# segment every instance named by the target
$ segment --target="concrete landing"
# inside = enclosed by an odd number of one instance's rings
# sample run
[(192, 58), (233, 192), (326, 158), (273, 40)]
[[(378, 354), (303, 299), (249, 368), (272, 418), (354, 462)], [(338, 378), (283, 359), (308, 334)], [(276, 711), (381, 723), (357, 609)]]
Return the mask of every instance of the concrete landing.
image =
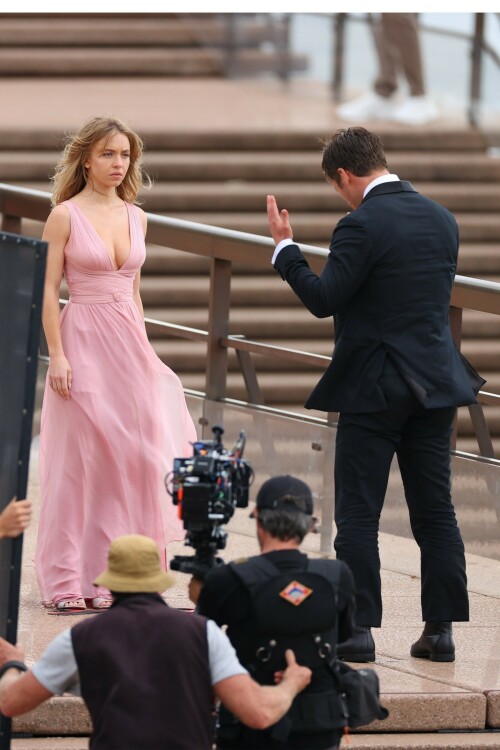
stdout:
[[(452, 664), (439, 664), (410, 658), (409, 647), (421, 632), (419, 563), (417, 548), (411, 541), (382, 533), (381, 546), (384, 617), (382, 628), (374, 631), (377, 653), (375, 668), (380, 678), (383, 701), (390, 713), (388, 720), (370, 725), (370, 731), (381, 732), (380, 736), (364, 733), (352, 737), (352, 747), (361, 749), (401, 747), (389, 733), (405, 732), (404, 747), (432, 750), (440, 748), (500, 747), (500, 734), (484, 734), (485, 728), (500, 728), (500, 563), (476, 556), (468, 555), (471, 622), (456, 624), (454, 628), (458, 659)], [(33, 561), (36, 534), (39, 496), (36, 440), (32, 449), (29, 493), (36, 505), (35, 518), (25, 537), (19, 633), (19, 640), (25, 647), (27, 664), (33, 664), (56, 634), (79, 621), (81, 616), (51, 616), (40, 604)], [(90, 728), (87, 712), (81, 700), (73, 697), (53, 698), (35, 711), (14, 720), (13, 731), (22, 734), (68, 736), (65, 740), (49, 740), (54, 748), (84, 748), (75, 735), (88, 733)], [(228, 545), (221, 555), (228, 560), (257, 553), (258, 549), (254, 534), (254, 521), (249, 518), (247, 509), (238, 510), (228, 525)], [(188, 575), (176, 573), (178, 584), (166, 592), (165, 598), (172, 607), (192, 607), (187, 596)], [(319, 535), (307, 537), (303, 548), (313, 555), (319, 555)], [(169, 546), (169, 554), (192, 554), (181, 542)], [(25, 743), (35, 741), (19, 739), (13, 747), (21, 750), (45, 746)], [(420, 733), (411, 740), (408, 733)]]

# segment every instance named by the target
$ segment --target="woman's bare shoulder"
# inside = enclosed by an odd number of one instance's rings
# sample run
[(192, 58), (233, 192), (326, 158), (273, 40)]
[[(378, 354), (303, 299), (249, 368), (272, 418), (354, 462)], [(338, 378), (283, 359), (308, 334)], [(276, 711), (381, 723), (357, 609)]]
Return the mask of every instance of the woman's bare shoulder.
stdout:
[(145, 211), (141, 208), (135, 204), (135, 208), (138, 213), (143, 228), (144, 234), (146, 234), (147, 226), (147, 215)]
[(59, 204), (52, 208), (45, 225), (45, 232), (49, 232), (52, 234), (60, 234), (69, 235), (70, 229), (70, 215), (67, 206), (62, 204)]
[(52, 208), (51, 212), (48, 218), (52, 218), (54, 220), (60, 220), (69, 219), (69, 209), (65, 202), (58, 204)]

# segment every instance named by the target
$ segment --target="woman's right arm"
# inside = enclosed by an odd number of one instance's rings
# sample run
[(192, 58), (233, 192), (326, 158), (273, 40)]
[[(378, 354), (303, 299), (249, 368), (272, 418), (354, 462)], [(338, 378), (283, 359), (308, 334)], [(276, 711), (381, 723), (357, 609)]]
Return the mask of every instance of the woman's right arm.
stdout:
[(48, 347), (50, 361), (48, 370), (49, 384), (52, 390), (64, 398), (69, 400), (72, 378), (71, 366), (65, 356), (62, 344), (60, 325), (60, 314), (59, 297), (64, 265), (64, 250), (70, 234), (70, 219), (68, 211), (64, 206), (56, 206), (52, 211), (46, 222), (42, 238), (49, 244), (46, 269), (42, 318), (43, 325)]

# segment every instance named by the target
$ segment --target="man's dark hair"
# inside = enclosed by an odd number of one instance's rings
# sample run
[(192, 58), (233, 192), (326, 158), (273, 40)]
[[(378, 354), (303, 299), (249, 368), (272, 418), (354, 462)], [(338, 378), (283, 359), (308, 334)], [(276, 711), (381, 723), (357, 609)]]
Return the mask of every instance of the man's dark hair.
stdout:
[(305, 513), (280, 509), (273, 510), (267, 509), (261, 509), (257, 511), (257, 517), (263, 529), (272, 536), (282, 541), (296, 540), (300, 544), (306, 535), (310, 530), (314, 520), (311, 516)]
[(359, 177), (368, 175), (376, 170), (387, 168), (387, 163), (381, 139), (375, 134), (361, 127), (352, 127), (345, 129), (340, 129), (335, 132), (329, 141), (324, 142), (322, 165), (322, 170), (327, 177), (340, 183), (340, 177), (337, 171), (340, 167)]

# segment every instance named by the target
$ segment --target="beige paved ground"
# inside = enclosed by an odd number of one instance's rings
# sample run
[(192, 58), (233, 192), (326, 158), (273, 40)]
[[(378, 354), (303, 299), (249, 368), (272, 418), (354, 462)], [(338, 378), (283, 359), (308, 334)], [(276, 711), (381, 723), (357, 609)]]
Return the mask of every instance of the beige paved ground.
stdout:
[[(128, 122), (142, 133), (152, 130), (187, 130), (193, 132), (244, 130), (259, 131), (309, 130), (317, 128), (320, 135), (341, 125), (328, 87), (322, 83), (296, 81), (286, 86), (270, 78), (263, 81), (256, 80), (148, 79), (70, 79), (66, 80), (26, 78), (16, 79), (0, 78), (0, 100), (10, 104), (2, 110), (2, 129), (31, 130), (35, 122), (37, 128), (77, 128), (86, 118), (99, 114), (111, 114)], [(447, 112), (432, 124), (431, 129), (444, 130), (451, 126), (466, 126), (464, 113)], [(384, 123), (384, 129), (400, 130), (402, 126)]]
[[(454, 626), (458, 660), (450, 664), (435, 664), (409, 657), (409, 646), (421, 630), (419, 597), (420, 589), (417, 551), (412, 541), (383, 534), (381, 540), (384, 617), (383, 628), (374, 631), (377, 649), (376, 669), (379, 674), (384, 701), (390, 711), (390, 717), (378, 731), (427, 731), (439, 729), (484, 729), (488, 710), (496, 727), (500, 725), (500, 589), (500, 563), (475, 556), (468, 556), (471, 622)], [(79, 621), (79, 616), (51, 616), (40, 606), (33, 561), (38, 509), (37, 448), (34, 442), (31, 459), (30, 494), (37, 506), (34, 522), (25, 536), (19, 639), (25, 645), (27, 664), (33, 663), (53, 637), (63, 629)], [(55, 699), (38, 711), (16, 720), (15, 731), (49, 733), (56, 726), (63, 735), (84, 731), (88, 725), (84, 712), (75, 698)], [(239, 510), (228, 526), (228, 545), (221, 555), (227, 559), (257, 553), (252, 520), (248, 516), (248, 510)], [(176, 607), (190, 607), (186, 587), (187, 575), (177, 574), (178, 584), (166, 593), (167, 602)], [(319, 553), (319, 536), (309, 536), (303, 547), (312, 554)], [(170, 546), (170, 553), (192, 553), (181, 542)]]

